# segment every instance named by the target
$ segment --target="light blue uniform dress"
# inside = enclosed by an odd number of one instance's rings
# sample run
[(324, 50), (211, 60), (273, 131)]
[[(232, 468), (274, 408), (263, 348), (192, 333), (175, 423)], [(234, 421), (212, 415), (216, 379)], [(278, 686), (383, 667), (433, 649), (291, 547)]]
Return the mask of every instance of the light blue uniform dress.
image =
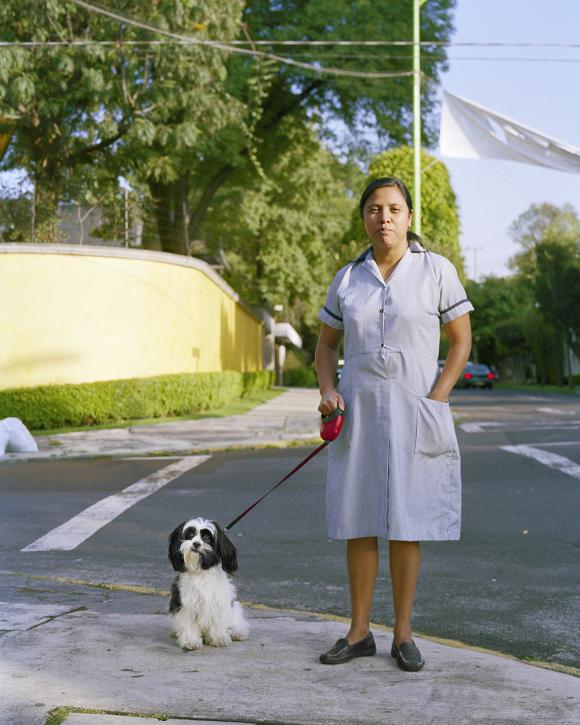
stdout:
[(319, 315), (320, 320), (331, 327), (344, 331), (344, 366), (338, 389), (345, 401), (346, 413), (342, 433), (329, 447), (326, 497), (329, 538), (342, 539), (375, 536), (396, 540), (454, 540), (460, 537), (461, 511), (461, 485), (460, 456), (449, 404), (427, 399), (439, 376), (438, 359), (441, 321), (446, 323), (473, 310), (452, 263), (440, 255), (427, 251), (417, 242), (413, 241), (386, 282), (369, 250), (339, 271), (330, 286), (326, 303)]

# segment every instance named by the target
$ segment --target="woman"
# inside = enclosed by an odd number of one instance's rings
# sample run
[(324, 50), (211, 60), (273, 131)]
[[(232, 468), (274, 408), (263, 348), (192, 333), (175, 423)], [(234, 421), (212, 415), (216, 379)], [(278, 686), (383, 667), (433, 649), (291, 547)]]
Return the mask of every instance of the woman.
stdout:
[[(340, 270), (332, 281), (325, 306), (318, 315), (323, 325), (315, 352), (321, 399), (318, 411), (329, 416), (338, 406), (346, 410), (342, 433), (329, 449), (327, 488), (327, 519), (330, 538), (347, 540), (346, 548), (352, 611), (351, 625), (347, 635), (319, 658), (323, 664), (338, 664), (377, 652), (373, 637), (369, 629), (373, 595), (378, 567), (378, 537), (389, 540), (389, 560), (395, 618), (391, 653), (403, 670), (418, 671), (425, 662), (412, 638), (411, 615), (420, 565), (420, 540), (457, 540), (460, 535), (461, 499), (460, 456), (447, 398), (469, 357), (471, 342), (469, 312), (473, 310), (452, 264), (446, 258), (425, 250), (418, 237), (409, 231), (412, 220), (412, 201), (408, 190), (401, 180), (388, 177), (371, 182), (361, 196), (359, 211), (372, 246), (357, 259)], [(438, 358), (441, 321), (449, 341), (449, 352), (443, 369), (439, 373)], [(344, 331), (344, 364), (338, 391), (334, 385), (339, 345)]]

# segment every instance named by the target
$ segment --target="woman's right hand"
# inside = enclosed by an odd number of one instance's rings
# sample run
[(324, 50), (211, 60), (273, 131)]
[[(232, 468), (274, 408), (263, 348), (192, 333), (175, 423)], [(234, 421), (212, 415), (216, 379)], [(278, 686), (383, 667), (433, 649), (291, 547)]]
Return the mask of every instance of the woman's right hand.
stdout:
[(345, 403), (343, 398), (335, 389), (330, 389), (321, 394), (321, 400), (318, 409), (323, 416), (327, 416), (331, 414), (339, 407), (343, 410), (345, 410)]

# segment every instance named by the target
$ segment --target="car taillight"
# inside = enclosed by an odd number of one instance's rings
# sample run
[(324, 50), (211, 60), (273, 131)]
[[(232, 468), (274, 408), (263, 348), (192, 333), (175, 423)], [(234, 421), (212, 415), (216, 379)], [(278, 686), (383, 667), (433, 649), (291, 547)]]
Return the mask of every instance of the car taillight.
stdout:
[(469, 373), (465, 373), (463, 377), (465, 378), (463, 379), (470, 379), (472, 376), (473, 375)]
[(493, 380), (494, 378), (494, 374), (491, 372), (487, 374), (487, 378)]

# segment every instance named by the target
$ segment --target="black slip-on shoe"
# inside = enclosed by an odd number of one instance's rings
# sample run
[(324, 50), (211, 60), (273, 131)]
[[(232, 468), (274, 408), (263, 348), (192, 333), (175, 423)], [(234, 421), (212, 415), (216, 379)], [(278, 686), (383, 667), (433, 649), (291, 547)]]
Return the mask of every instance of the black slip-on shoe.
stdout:
[(396, 647), (393, 641), (391, 652), (391, 656), (396, 659), (399, 667), (404, 670), (412, 672), (419, 671), (424, 666), (425, 661), (413, 640), (412, 642), (404, 642), (398, 647)]
[(323, 664), (340, 664), (345, 663), (355, 658), (359, 657), (372, 656), (376, 654), (376, 646), (372, 632), (369, 632), (368, 636), (350, 646), (346, 638), (339, 638), (334, 646), (326, 652), (320, 655), (320, 662)]

